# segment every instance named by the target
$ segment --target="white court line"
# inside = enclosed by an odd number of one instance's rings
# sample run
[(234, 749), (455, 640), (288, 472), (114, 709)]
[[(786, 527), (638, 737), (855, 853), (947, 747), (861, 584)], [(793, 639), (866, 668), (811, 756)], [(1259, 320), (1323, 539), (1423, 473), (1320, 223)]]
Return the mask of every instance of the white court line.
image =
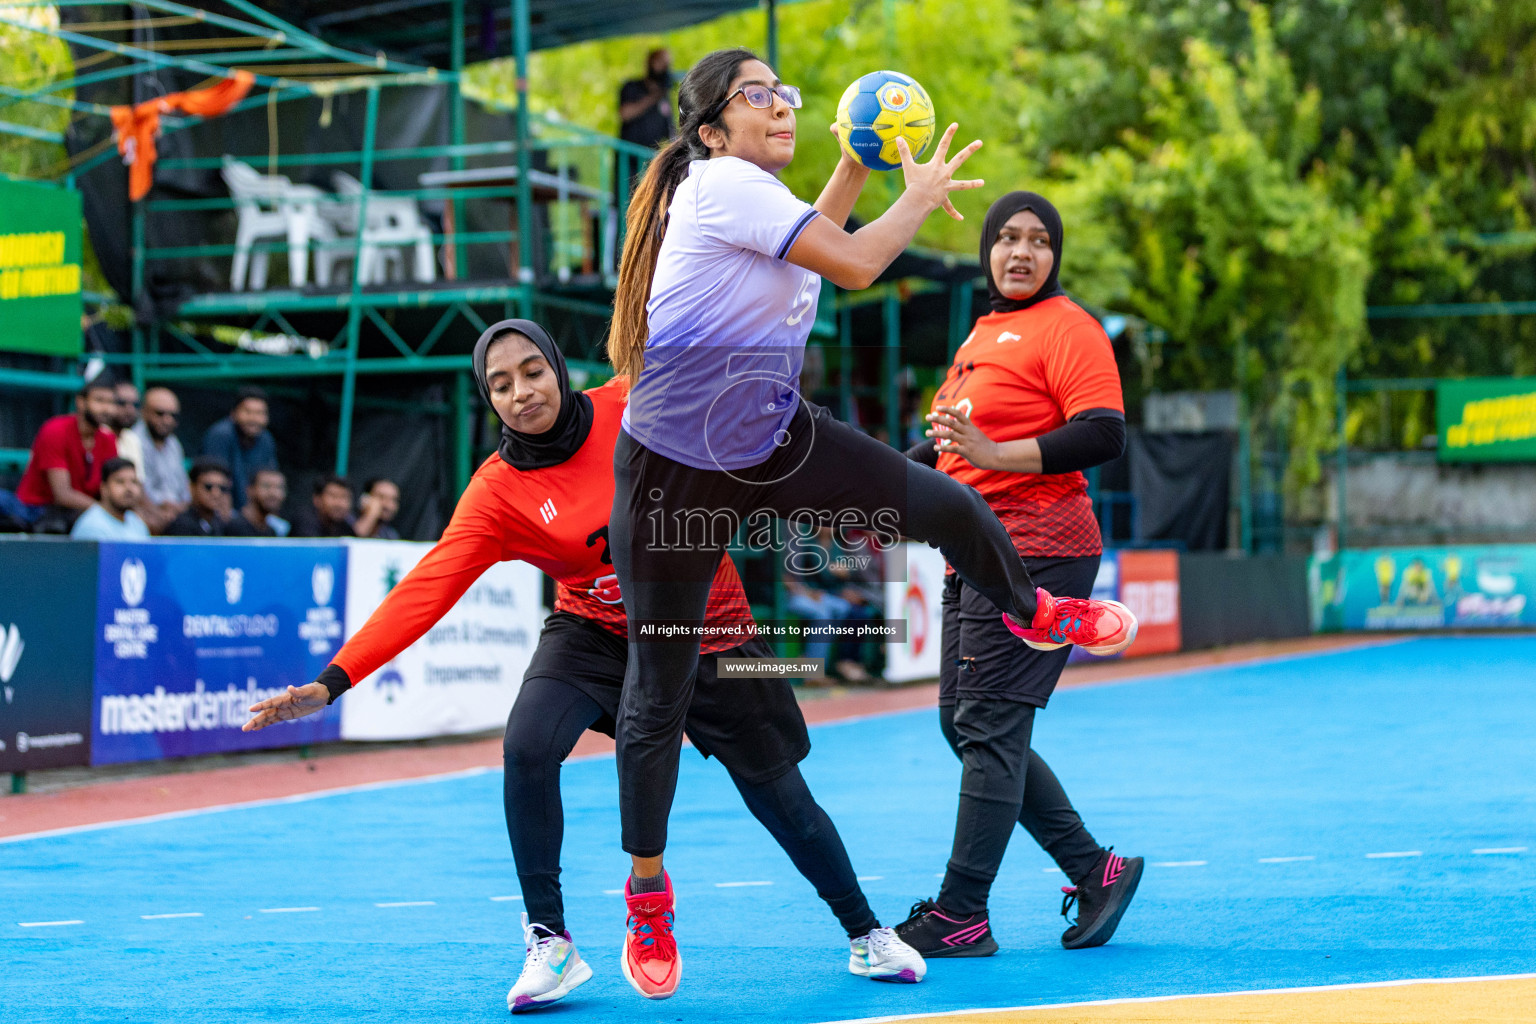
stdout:
[(267, 914), (292, 913), (311, 912), (316, 912), (321, 908), (314, 906), (306, 907), (266, 908), (262, 909), (257, 912)]
[(1058, 867), (1053, 866), (1042, 869), (1042, 873), (1051, 874), (1066, 874)]
[(519, 895), (506, 895), (504, 896), (495, 896), (488, 898), (492, 901), (498, 902), (511, 901), (520, 901), (524, 898)]
[(1259, 863), (1286, 863), (1306, 861), (1311, 861), (1317, 858), (1313, 855), (1306, 855), (1304, 856), (1268, 857), (1259, 859)]
[(1186, 999), (1206, 999), (1245, 996), (1295, 994), (1399, 987), (1413, 985), (1448, 984), (1507, 981), (1536, 979), (1536, 973), (1442, 978), (1426, 978), (1302, 987), (1195, 993), (1003, 1007), (973, 1008), (945, 1011), (846, 1019), (824, 1022), (820, 1024), (886, 1024), (890, 1022), (971, 1015), (1014, 1013), (1033, 1011), (1053, 1012), (1073, 1008), (1157, 1003)]
[(174, 913), (152, 914), (140, 915), (142, 920), (159, 920), (189, 918), (199, 918), (205, 915), (201, 912), (184, 912), (180, 913)]
[(856, 881), (862, 882), (883, 880), (884, 876), (872, 875), (866, 876), (857, 876)]
[[(438, 782), (502, 771), (499, 767), (478, 767), (412, 778), (381, 781), (339, 787), (286, 796), (231, 803), (52, 829), (0, 837), (0, 845), (18, 842), (142, 824), (148, 824), (234, 810), (298, 803), (335, 796), (403, 786)], [(568, 758), (566, 764), (582, 759)]]
[(1369, 859), (1403, 858), (1408, 857), (1417, 857), (1422, 856), (1422, 851), (1392, 851), (1388, 852), (1383, 852), (1369, 853), (1364, 856)]
[(415, 907), (428, 906), (436, 906), (436, 901), (398, 901), (394, 902), (376, 902), (374, 907), (383, 908)]
[(1489, 855), (1523, 853), (1527, 851), (1528, 847), (1521, 846), (1519, 847), (1488, 848), (1473, 849), (1473, 855)]
[(624, 895), (624, 889), (608, 889), (602, 891), (606, 895)]
[(1204, 860), (1191, 860), (1188, 861), (1154, 862), (1152, 866), (1173, 868), (1206, 866), (1208, 862)]
[(715, 887), (721, 888), (768, 886), (774, 884), (770, 881), (733, 881), (727, 882), (715, 883)]
[(25, 928), (82, 925), (84, 920), (76, 920), (39, 921), (37, 922), (18, 922), (18, 926)]

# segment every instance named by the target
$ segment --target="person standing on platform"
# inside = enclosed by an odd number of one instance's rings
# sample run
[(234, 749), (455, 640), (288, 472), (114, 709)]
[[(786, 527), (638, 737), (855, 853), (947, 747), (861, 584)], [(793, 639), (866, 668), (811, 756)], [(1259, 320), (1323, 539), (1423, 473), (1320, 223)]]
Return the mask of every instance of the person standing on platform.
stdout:
[(649, 148), (656, 148), (671, 138), (675, 132), (670, 98), (672, 79), (670, 51), (665, 48), (651, 50), (647, 56), (645, 77), (624, 82), (619, 96), (620, 138), (624, 141)]

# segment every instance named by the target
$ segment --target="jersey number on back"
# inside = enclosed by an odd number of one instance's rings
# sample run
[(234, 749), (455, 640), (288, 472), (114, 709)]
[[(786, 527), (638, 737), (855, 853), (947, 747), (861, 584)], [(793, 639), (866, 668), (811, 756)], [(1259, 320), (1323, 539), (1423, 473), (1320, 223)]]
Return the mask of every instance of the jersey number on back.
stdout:
[[(592, 597), (605, 604), (622, 604), (622, 596), (617, 574), (608, 574), (596, 578), (588, 592)], [(601, 541), (602, 547), (600, 554), (600, 561), (607, 566), (612, 564), (608, 546), (608, 527), (606, 524), (588, 536), (586, 543), (588, 547), (594, 547)]]

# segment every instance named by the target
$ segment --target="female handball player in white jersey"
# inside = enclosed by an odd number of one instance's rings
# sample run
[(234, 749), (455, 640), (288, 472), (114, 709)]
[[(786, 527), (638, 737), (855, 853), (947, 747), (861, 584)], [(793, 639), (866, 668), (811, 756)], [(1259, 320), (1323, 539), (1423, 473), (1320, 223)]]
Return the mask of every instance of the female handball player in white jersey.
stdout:
[[(498, 561), (517, 559), (534, 564), (557, 580), (556, 609), (547, 619), (508, 720), (504, 741), (506, 823), (524, 902), (525, 964), (507, 999), (513, 1013), (536, 1009), (559, 1000), (592, 976), (565, 925), (559, 876), (563, 829), (560, 766), (587, 728), (611, 732), (626, 668), (626, 617), (609, 558), (607, 521), (612, 505), (611, 463), (626, 388), (621, 379), (584, 392), (572, 390), (563, 355), (541, 325), (510, 319), (490, 326), (478, 341), (471, 361), (479, 390), (503, 424), (498, 450), (478, 468), (439, 543), (406, 575), (315, 681), (254, 705), (247, 731), (317, 712), (381, 668), (431, 629), (482, 574)], [(811, 747), (802, 714), (787, 679), (720, 679), (716, 657), (761, 657), (772, 653), (764, 641), (750, 639), (751, 612), (732, 562), (724, 559), (709, 590), (698, 679), (684, 725), (696, 747), (724, 764), (744, 801), (834, 913), (850, 938), (849, 971), (875, 980), (917, 982), (925, 973), (924, 960), (874, 918), (835, 826), (815, 800), (797, 766)], [(643, 916), (633, 923), (642, 939), (626, 946), (623, 973), (644, 993), (657, 964), (676, 967), (669, 931)], [(535, 510), (553, 502), (558, 514), (548, 521)]]
[[(980, 143), (948, 156), (956, 125), (944, 132), (930, 161), (918, 165), (901, 144), (905, 190), (885, 214), (851, 235), (842, 228), (869, 172), (844, 155), (814, 206), (797, 198), (774, 176), (794, 158), (799, 93), (747, 50), (714, 51), (696, 63), (679, 87), (680, 135), (652, 161), (632, 200), (608, 349), (615, 368), (635, 383), (615, 449), (615, 497), (609, 528), (615, 568), (624, 592), (631, 644), (617, 727), (622, 843), (634, 860), (626, 891), (632, 917), (670, 930), (673, 919), (672, 889), (662, 864), (681, 741), (699, 659), (698, 639), (656, 640), (658, 627), (696, 629), (703, 621), (711, 579), (725, 547), (742, 524), (764, 514), (801, 523), (902, 534), (937, 546), (964, 581), (994, 604), (1023, 642), (1046, 649), (1076, 643), (1098, 654), (1122, 650), (1134, 637), (1135, 621), (1123, 607), (1037, 592), (1003, 525), (977, 492), (838, 421), (795, 390), (823, 276), (849, 290), (868, 287), (908, 244), (929, 214), (941, 208), (958, 218), (949, 193), (982, 185), (952, 177)], [(679, 970), (651, 964), (674, 988)], [(629, 946), (644, 941), (647, 933), (631, 928)]]

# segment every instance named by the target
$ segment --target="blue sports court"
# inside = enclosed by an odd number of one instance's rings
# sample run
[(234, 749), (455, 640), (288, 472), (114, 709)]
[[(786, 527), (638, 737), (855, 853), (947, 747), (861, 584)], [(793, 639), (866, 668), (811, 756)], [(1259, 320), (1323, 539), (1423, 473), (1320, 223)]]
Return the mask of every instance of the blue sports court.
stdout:
[[(1068, 953), (1058, 946), (1061, 877), (1020, 829), (992, 896), (993, 926), (1004, 951), (989, 960), (934, 961), (921, 986), (879, 986), (846, 973), (846, 942), (830, 914), (747, 812), (718, 767), (686, 754), (667, 860), (677, 886), (683, 985), (673, 1000), (646, 1005), (629, 989), (618, 968), (626, 861), (619, 849), (614, 765), (606, 756), (567, 765), (565, 886), (571, 930), (597, 976), (545, 1017), (579, 1021), (820, 1021), (1121, 998), (1536, 972), (1536, 637), (1415, 639), (1063, 691), (1037, 723), (1037, 747), (1061, 775), (1096, 839), (1149, 862), (1137, 899), (1110, 946)], [(0, 847), (5, 1016), (14, 1021), (499, 1021), (507, 1015), (504, 996), (522, 963), (518, 892), (501, 818), (500, 773), (489, 771), (14, 841)], [(839, 826), (882, 922), (897, 923), (913, 900), (934, 894), (948, 851), (959, 771), (928, 710), (814, 727), (806, 777)]]

